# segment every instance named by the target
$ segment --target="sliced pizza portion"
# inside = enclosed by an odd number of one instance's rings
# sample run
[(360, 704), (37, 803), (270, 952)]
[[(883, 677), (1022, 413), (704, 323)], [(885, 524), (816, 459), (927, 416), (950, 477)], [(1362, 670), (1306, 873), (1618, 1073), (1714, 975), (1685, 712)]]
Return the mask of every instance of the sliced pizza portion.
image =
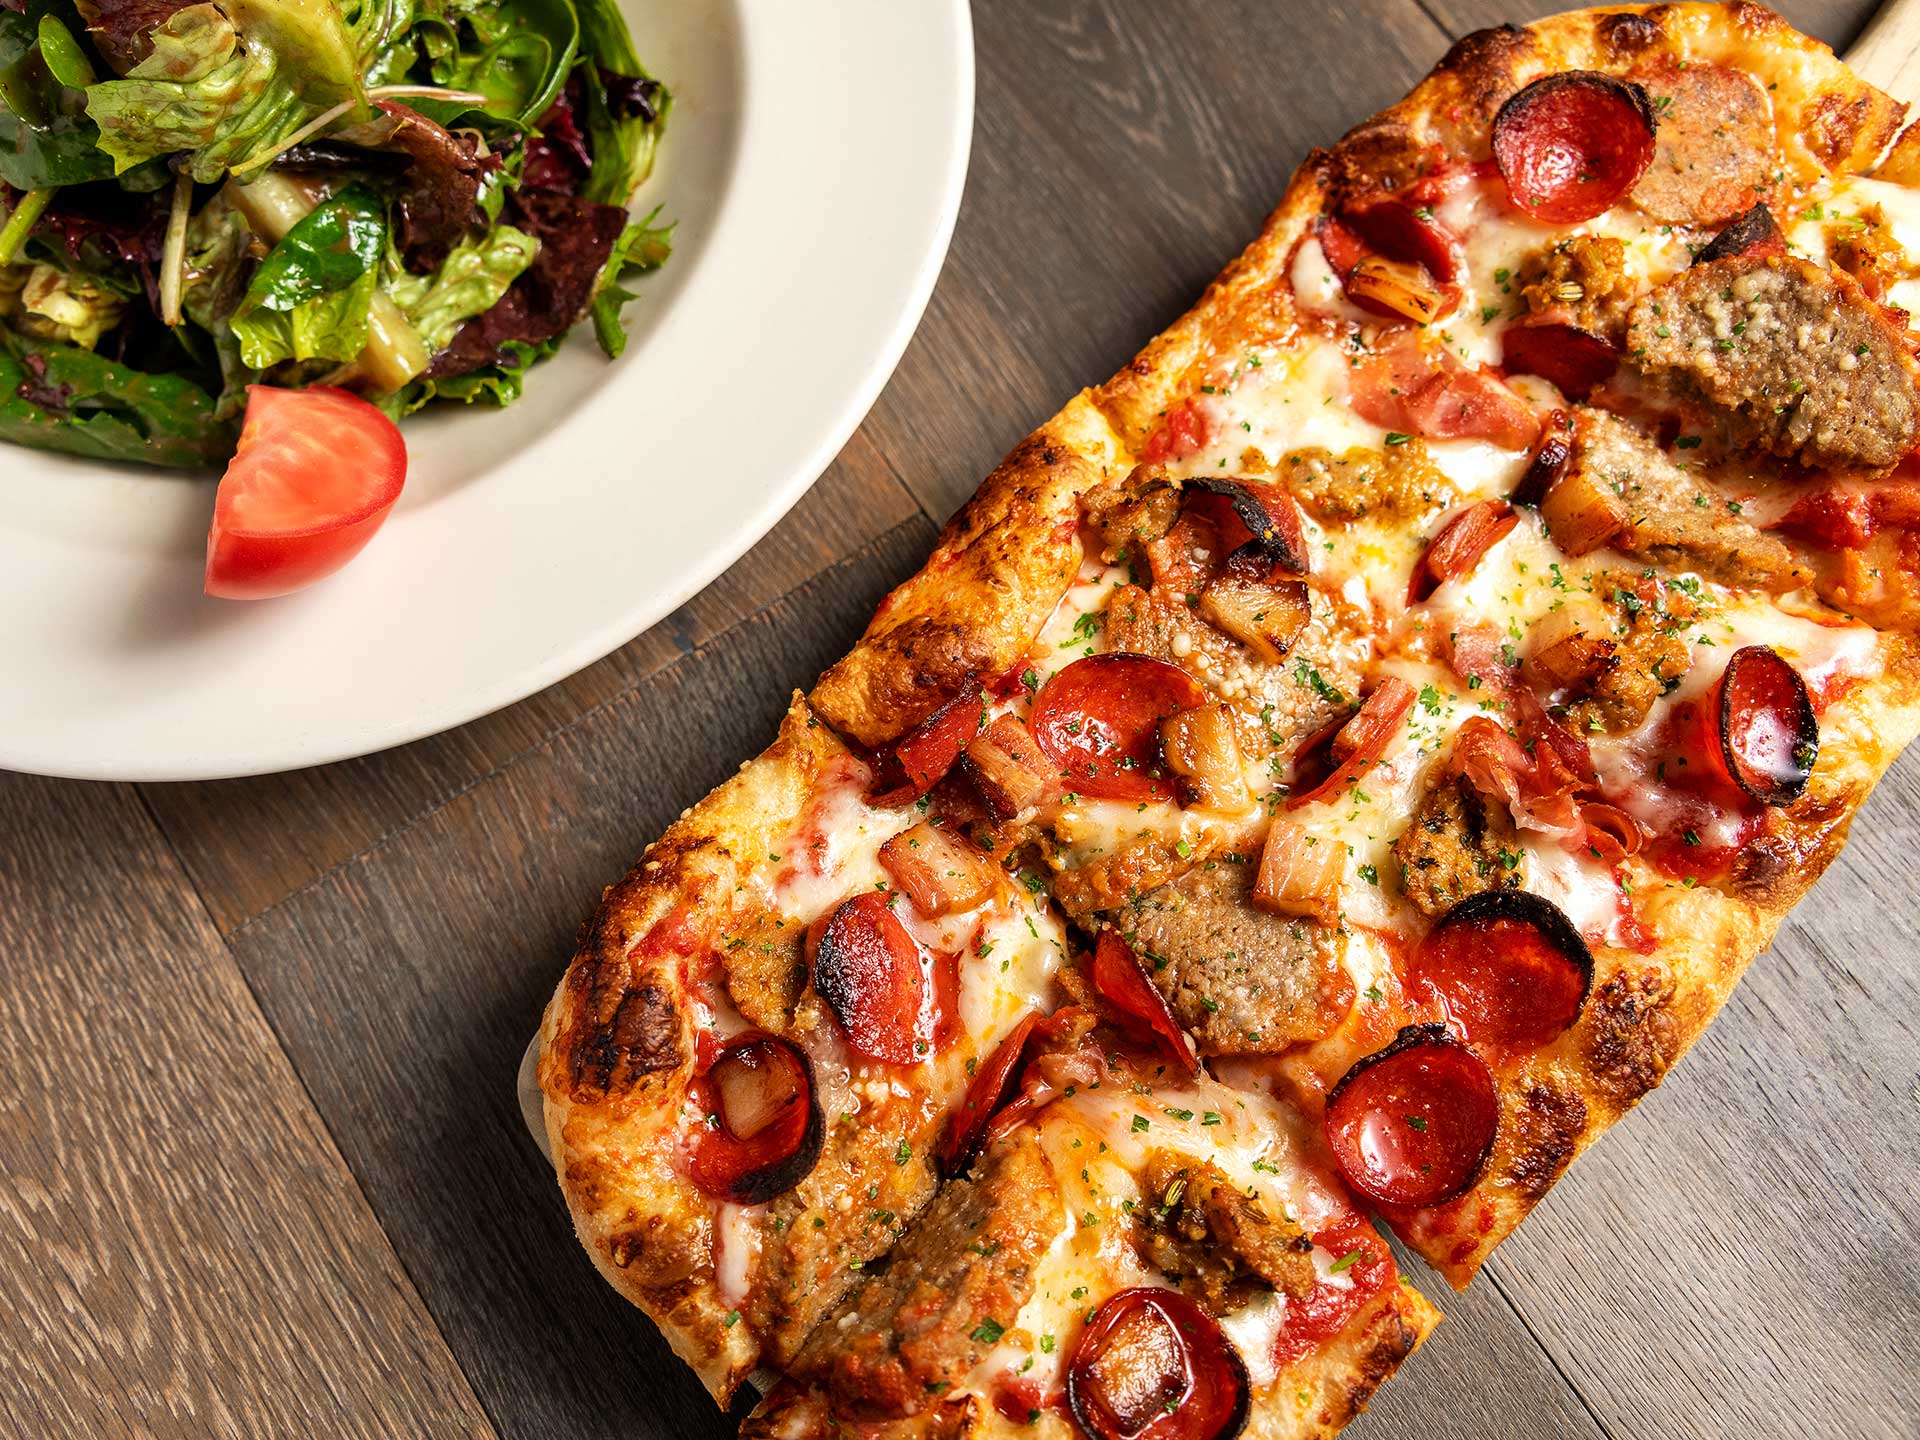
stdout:
[(1343, 1426), (1439, 1318), (1398, 1273), (1390, 1250), (1355, 1208), (1298, 1116), (1261, 1092), (1190, 1074), (1141, 1030), (1115, 1030), (1083, 1012), (1061, 1011), (1022, 1041), (1018, 1066), (982, 1081), (1008, 1098), (986, 1126), (980, 1158), (909, 1228), (882, 1271), (867, 1277), (815, 1334), (743, 1432), (765, 1436), (1046, 1434), (1112, 1440), (1141, 1435), (1222, 1440), (1241, 1431), (1279, 1437), (1329, 1436)]
[(877, 804), (881, 767), (848, 748), (796, 697), (777, 742), (680, 819), (605, 900), (543, 1021), (540, 1073), (552, 1150), (582, 1240), (606, 1277), (651, 1314), (722, 1402), (757, 1365), (787, 1363), (815, 1324), (928, 1202), (939, 1183), (938, 1149), (976, 1068), (1026, 1015), (1055, 1003), (1066, 938), (1046, 903), (968, 841), (928, 822), (914, 806)]

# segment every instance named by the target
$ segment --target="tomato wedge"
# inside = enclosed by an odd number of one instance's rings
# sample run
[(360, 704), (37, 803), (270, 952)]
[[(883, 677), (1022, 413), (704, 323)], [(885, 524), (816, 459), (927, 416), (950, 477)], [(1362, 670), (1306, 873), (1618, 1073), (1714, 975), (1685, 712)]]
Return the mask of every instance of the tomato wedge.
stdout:
[(358, 553), (384, 522), (403, 489), (408, 464), (398, 427), (374, 406), (342, 390), (323, 387), (290, 390), (252, 385), (237, 451), (218, 486), (208, 537), (204, 593), (228, 599), (261, 599), (291, 593), (336, 572)]
[(1518, 522), (1509, 504), (1499, 500), (1486, 500), (1471, 506), (1450, 520), (1433, 539), (1422, 560), (1415, 568), (1409, 584), (1409, 603), (1419, 603), (1429, 598), (1438, 586), (1469, 573), (1487, 550), (1514, 529)]
[(1153, 984), (1132, 948), (1114, 929), (1101, 930), (1094, 953), (1092, 977), (1096, 991), (1118, 1010), (1143, 1024), (1167, 1044), (1188, 1074), (1197, 1074), (1200, 1066), (1191, 1040), (1175, 1021), (1160, 991)]
[(1148, 656), (1121, 652), (1078, 659), (1054, 675), (1036, 697), (1030, 720), (1035, 744), (1060, 769), (1068, 788), (1091, 798), (1165, 801), (1174, 797), (1172, 781), (1157, 769), (1155, 751), (1160, 720), (1206, 703), (1207, 691), (1180, 666)]
[(1486, 1063), (1438, 1024), (1404, 1026), (1390, 1046), (1357, 1062), (1327, 1096), (1325, 1131), (1335, 1159), (1351, 1186), (1374, 1201), (1395, 1206), (1424, 1207), (1439, 1204), (1464, 1192), (1479, 1178), (1496, 1136), (1501, 1112), (1498, 1093)]
[(1008, 1097), (1029, 1040), (1041, 1018), (1039, 1011), (1029, 1012), (998, 1044), (989, 1057), (977, 1067), (964, 1099), (951, 1118), (949, 1128), (937, 1155), (943, 1172), (949, 1175), (961, 1173), (979, 1152), (992, 1117)]
[[(1397, 676), (1385, 676), (1357, 711), (1332, 734), (1328, 745), (1335, 768), (1324, 779), (1288, 799), (1287, 808), (1292, 811), (1312, 802), (1338, 796), (1372, 770), (1394, 737), (1398, 735), (1417, 698), (1411, 684)], [(1306, 753), (1313, 742), (1301, 749)]]
[(1246, 1363), (1215, 1320), (1178, 1290), (1139, 1286), (1109, 1296), (1089, 1317), (1067, 1369), (1067, 1400), (1079, 1428), (1094, 1440), (1228, 1440), (1246, 1425), (1251, 1387)]

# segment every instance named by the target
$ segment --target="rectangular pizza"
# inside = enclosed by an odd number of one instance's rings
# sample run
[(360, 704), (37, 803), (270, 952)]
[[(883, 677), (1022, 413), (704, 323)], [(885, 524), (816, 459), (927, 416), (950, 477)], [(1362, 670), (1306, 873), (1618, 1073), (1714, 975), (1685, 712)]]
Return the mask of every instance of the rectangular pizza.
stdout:
[(945, 528), (927, 564), (887, 596), (853, 650), (792, 702), (775, 743), (677, 821), (605, 897), (543, 1019), (539, 1073), (554, 1164), (583, 1245), (608, 1280), (650, 1315), (723, 1406), (750, 1381), (763, 1395), (744, 1433), (781, 1437), (1063, 1435), (1122, 1440), (1332, 1435), (1440, 1318), (1398, 1267), (1379, 1226), (1461, 1288), (1588, 1145), (1664, 1078), (1843, 842), (1851, 816), (1920, 721), (1920, 388), (1909, 312), (1920, 300), (1920, 142), (1897, 104), (1759, 6), (1677, 4), (1592, 9), (1463, 38), (1408, 98), (1307, 159), (1259, 235), (1176, 324), (1022, 441)]

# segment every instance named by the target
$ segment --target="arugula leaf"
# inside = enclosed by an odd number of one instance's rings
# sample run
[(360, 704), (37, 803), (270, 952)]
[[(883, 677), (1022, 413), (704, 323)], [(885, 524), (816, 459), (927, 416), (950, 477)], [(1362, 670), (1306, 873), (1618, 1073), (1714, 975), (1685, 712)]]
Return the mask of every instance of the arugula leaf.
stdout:
[(591, 306), (591, 317), (598, 343), (609, 359), (618, 358), (624, 348), (626, 337), (620, 314), (622, 307), (637, 296), (619, 285), (624, 272), (646, 273), (660, 267), (670, 255), (673, 225), (656, 226), (652, 223), (659, 213), (657, 208), (641, 221), (629, 224), (616, 241), (598, 278)]
[(229, 458), (237, 439), (237, 425), (214, 419), (214, 399), (185, 376), (148, 373), (120, 365), (72, 345), (32, 340), (0, 323), (0, 441), (94, 458), (189, 468), (218, 467)]
[(292, 228), (259, 265), (229, 325), (240, 341), (241, 358), (250, 367), (262, 369), (288, 359), (352, 360), (367, 346), (369, 310), (388, 240), (382, 200), (366, 186), (356, 182), (319, 204)]
[(431, 354), (445, 348), (463, 322), (495, 306), (512, 283), (533, 261), (539, 247), (536, 238), (511, 226), (500, 225), (479, 241), (467, 241), (455, 247), (432, 276), (418, 278), (390, 264), (387, 288)]
[(98, 131), (50, 70), (41, 52), (39, 27), (24, 14), (0, 5), (0, 182), (22, 192), (108, 178), (114, 171), (110, 160), (97, 149)]
[(581, 192), (587, 199), (624, 206), (651, 171), (656, 149), (671, 107), (671, 95), (639, 63), (624, 20), (612, 0), (578, 0), (583, 53), (589, 58), (581, 67), (586, 83), (585, 122), (594, 165)]

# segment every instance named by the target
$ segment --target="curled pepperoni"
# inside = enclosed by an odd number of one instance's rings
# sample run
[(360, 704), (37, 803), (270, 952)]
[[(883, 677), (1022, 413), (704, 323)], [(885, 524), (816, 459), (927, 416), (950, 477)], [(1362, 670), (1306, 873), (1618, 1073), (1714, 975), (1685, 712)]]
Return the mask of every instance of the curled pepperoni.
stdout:
[(1565, 472), (1571, 462), (1572, 448), (1568, 417), (1563, 410), (1554, 410), (1545, 418), (1539, 443), (1509, 498), (1512, 503), (1538, 509), (1548, 492)]
[(1434, 538), (1412, 575), (1409, 588), (1409, 603), (1418, 603), (1428, 598), (1438, 586), (1469, 573), (1486, 551), (1514, 529), (1518, 521), (1506, 501), (1488, 500), (1471, 506), (1452, 519)]
[(1300, 576), (1310, 572), (1311, 562), (1297, 505), (1285, 491), (1269, 483), (1234, 477), (1192, 477), (1183, 483), (1192, 504), (1215, 496), (1213, 519), (1222, 550), (1236, 556), (1250, 547), (1249, 554)]
[(1198, 1074), (1199, 1062), (1191, 1039), (1174, 1020), (1160, 991), (1152, 984), (1138, 956), (1117, 931), (1107, 929), (1099, 932), (1092, 967), (1093, 985), (1102, 998), (1124, 1014), (1140, 1022), (1164, 1042), (1189, 1074)]
[(1493, 155), (1515, 204), (1537, 221), (1564, 226), (1592, 219), (1626, 197), (1654, 157), (1656, 120), (1653, 107), (1642, 86), (1595, 72), (1575, 70), (1546, 76), (1529, 84), (1507, 100), (1495, 115), (1492, 136)]
[(1602, 338), (1573, 324), (1546, 319), (1515, 324), (1502, 333), (1502, 367), (1510, 374), (1529, 374), (1548, 380), (1571, 400), (1582, 400), (1614, 374), (1620, 361), (1617, 349)]
[[(1398, 676), (1386, 676), (1362, 705), (1326, 742), (1334, 769), (1321, 781), (1290, 797), (1287, 808), (1291, 809), (1338, 795), (1362, 779), (1375, 766), (1388, 745), (1400, 732), (1417, 696), (1411, 685)], [(1311, 740), (1302, 750), (1314, 748)]]
[(1067, 1369), (1067, 1400), (1078, 1426), (1093, 1440), (1230, 1440), (1246, 1425), (1252, 1387), (1245, 1362), (1213, 1318), (1178, 1290), (1139, 1286), (1110, 1295), (1089, 1317)]
[(738, 1037), (719, 1052), (709, 1069), (692, 1083), (691, 1097), (707, 1120), (691, 1146), (690, 1179), (706, 1195), (744, 1205), (763, 1204), (797, 1185), (815, 1166), (823, 1147), (824, 1123), (808, 1058), (795, 1046), (770, 1034), (755, 1032)]
[(1563, 911), (1542, 897), (1515, 889), (1495, 889), (1470, 896), (1448, 911), (1414, 951), (1402, 979), (1410, 996), (1442, 1006), (1456, 1031), (1469, 1041), (1515, 1051), (1537, 1048), (1552, 1041), (1574, 1023), (1583, 1008), (1592, 980), (1593, 960), (1586, 944)]
[(1753, 645), (1736, 650), (1717, 685), (1711, 705), (1718, 722), (1718, 753), (1729, 777), (1743, 793), (1766, 806), (1788, 806), (1806, 790), (1820, 749), (1818, 720), (1805, 684), (1797, 670), (1769, 646)]
[(1727, 258), (1763, 258), (1784, 256), (1787, 252), (1786, 242), (1770, 209), (1763, 201), (1757, 203), (1732, 220), (1704, 247), (1694, 256), (1693, 264), (1700, 264)]
[(1003, 1038), (985, 1062), (977, 1067), (961, 1105), (955, 1110), (937, 1156), (944, 1174), (950, 1175), (962, 1172), (982, 1148), (990, 1121), (1013, 1090), (1027, 1044), (1040, 1018), (1039, 1012), (1030, 1012)]
[(849, 1044), (863, 1056), (890, 1064), (911, 1064), (927, 1055), (933, 1043), (936, 1017), (928, 1015), (929, 988), (924, 952), (891, 909), (886, 893), (870, 891), (855, 896), (834, 910), (819, 935), (813, 963), (813, 986), (839, 1022)]
[(968, 743), (984, 724), (985, 712), (979, 681), (970, 675), (958, 695), (938, 709), (899, 742), (882, 763), (880, 787), (871, 799), (875, 805), (896, 806), (915, 800), (932, 788), (955, 764)]
[(1055, 674), (1037, 695), (1029, 721), (1035, 744), (1059, 769), (1069, 789), (1094, 798), (1165, 801), (1174, 797), (1173, 783), (1157, 767), (1155, 751), (1160, 720), (1205, 703), (1207, 696), (1202, 686), (1177, 665), (1144, 655), (1121, 652), (1081, 658)]
[(1438, 1024), (1404, 1026), (1390, 1046), (1357, 1062), (1328, 1095), (1324, 1126), (1335, 1159), (1350, 1185), (1378, 1203), (1419, 1208), (1439, 1204), (1468, 1190), (1480, 1176), (1497, 1134), (1501, 1105), (1487, 1064)]

